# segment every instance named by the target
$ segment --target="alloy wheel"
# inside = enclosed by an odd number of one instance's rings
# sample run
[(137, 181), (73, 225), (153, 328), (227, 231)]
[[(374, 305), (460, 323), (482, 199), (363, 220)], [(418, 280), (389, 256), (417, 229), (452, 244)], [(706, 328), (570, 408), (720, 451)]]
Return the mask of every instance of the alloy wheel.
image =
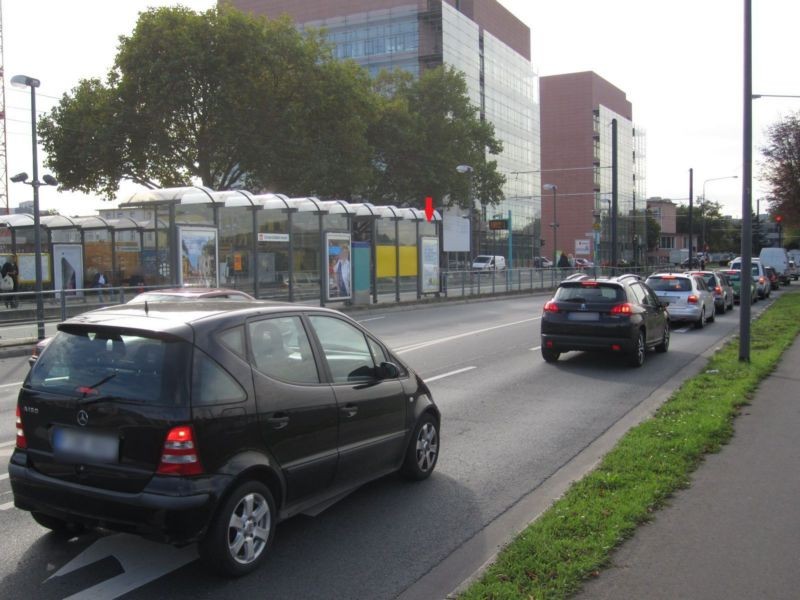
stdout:
[(423, 472), (427, 472), (435, 464), (439, 448), (437, 431), (435, 426), (432, 422), (427, 422), (420, 428), (416, 444), (416, 456), (419, 469)]
[(231, 556), (237, 563), (245, 565), (254, 562), (262, 554), (267, 544), (271, 527), (271, 516), (268, 502), (261, 494), (253, 492), (243, 496), (232, 513), (228, 524), (228, 546)]

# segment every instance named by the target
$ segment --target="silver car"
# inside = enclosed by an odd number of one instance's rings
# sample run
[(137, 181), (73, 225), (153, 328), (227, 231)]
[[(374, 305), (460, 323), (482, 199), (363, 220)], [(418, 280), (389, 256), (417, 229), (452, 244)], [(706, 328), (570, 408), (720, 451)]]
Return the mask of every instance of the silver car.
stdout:
[(661, 302), (668, 305), (668, 310), (671, 321), (683, 321), (692, 322), (698, 328), (704, 327), (707, 322), (713, 322), (715, 318), (715, 305), (714, 294), (709, 289), (703, 277), (699, 275), (680, 273), (657, 273), (650, 276), (646, 281), (647, 285), (655, 292)]
[(719, 271), (713, 270), (707, 270), (705, 271), (692, 271), (691, 274), (700, 276), (704, 279), (709, 290), (714, 294), (716, 314), (724, 314), (728, 309), (733, 310), (734, 306), (734, 292), (732, 287), (725, 274)]

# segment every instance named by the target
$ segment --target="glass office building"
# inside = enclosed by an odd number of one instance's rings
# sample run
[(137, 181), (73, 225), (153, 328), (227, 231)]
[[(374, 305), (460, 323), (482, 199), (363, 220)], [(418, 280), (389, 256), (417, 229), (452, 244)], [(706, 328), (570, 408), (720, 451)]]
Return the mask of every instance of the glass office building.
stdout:
[(486, 160), (497, 160), (499, 172), (506, 176), (505, 200), (496, 206), (484, 206), (476, 199), (482, 218), (479, 227), (480, 246), (472, 252), (508, 256), (509, 232), (504, 230), (488, 232), (487, 221), (495, 217), (506, 219), (510, 214), (514, 265), (528, 265), (539, 246), (540, 224), (540, 132), (537, 76), (530, 62), (530, 30), (495, 0), (468, 3), (457, 0), (375, 0), (328, 0), (324, 3), (313, 0), (234, 0), (233, 5), (240, 9), (273, 17), (288, 14), (302, 27), (322, 28), (334, 46), (334, 55), (339, 59), (353, 59), (375, 76), (381, 69), (403, 69), (417, 76), (425, 69), (447, 64), (464, 73), (470, 98), (482, 118), (494, 124), (496, 137), (504, 144), (499, 156), (488, 155)]

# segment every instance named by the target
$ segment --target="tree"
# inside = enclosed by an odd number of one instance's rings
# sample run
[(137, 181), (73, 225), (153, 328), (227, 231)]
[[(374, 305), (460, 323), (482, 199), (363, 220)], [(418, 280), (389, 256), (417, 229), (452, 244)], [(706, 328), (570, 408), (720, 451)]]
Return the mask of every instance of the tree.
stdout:
[(648, 209), (646, 216), (646, 230), (647, 252), (654, 252), (660, 245), (661, 227), (658, 221), (653, 218), (649, 210)]
[(152, 9), (142, 13), (132, 34), (121, 38), (115, 62), (105, 81), (84, 80), (38, 123), (49, 165), (64, 188), (114, 195), (122, 178), (150, 187), (186, 185), (197, 179), (210, 188), (221, 190), (244, 186), (298, 193), (309, 190), (320, 195), (345, 195), (365, 187), (372, 174), (371, 151), (364, 134), (375, 109), (369, 81), (361, 71), (335, 61), (318, 31), (299, 33), (288, 19), (270, 20), (223, 7), (197, 13), (181, 7)]
[[(380, 96), (379, 116), (370, 131), (370, 138), (375, 151), (374, 162), (377, 173), (374, 187), (370, 191), (370, 197), (381, 203), (421, 205), (425, 196), (432, 196), (438, 203), (449, 196), (450, 202), (468, 206), (470, 185), (473, 198), (479, 198), (484, 206), (498, 203), (503, 197), (502, 188), (506, 178), (497, 171), (496, 160), (486, 160), (486, 154), (500, 154), (503, 145), (495, 138), (493, 125), (479, 119), (476, 108), (470, 103), (464, 76), (451, 67), (438, 67), (423, 72), (417, 80), (405, 72), (382, 72), (375, 81), (375, 88)], [(456, 167), (463, 164), (474, 168), (471, 177), (458, 173)]]
[(764, 157), (763, 173), (762, 178), (770, 184), (772, 196), (769, 200), (772, 214), (781, 214), (784, 218), (784, 223), (791, 227), (800, 227), (800, 111), (789, 115), (768, 128), (768, 144), (760, 149)]

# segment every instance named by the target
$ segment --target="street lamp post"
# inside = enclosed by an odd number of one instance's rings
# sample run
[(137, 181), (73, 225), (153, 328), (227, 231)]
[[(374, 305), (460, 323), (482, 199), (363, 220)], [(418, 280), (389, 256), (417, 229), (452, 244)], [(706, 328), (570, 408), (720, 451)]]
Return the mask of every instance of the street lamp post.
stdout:
[(559, 225), (557, 219), (557, 208), (556, 204), (557, 192), (557, 184), (544, 184), (542, 189), (553, 192), (553, 221), (550, 226), (553, 228), (553, 267), (557, 267), (557, 229)]
[(706, 184), (710, 182), (729, 179), (738, 179), (738, 175), (733, 175), (731, 176), (717, 177), (715, 178), (707, 179), (703, 182), (702, 193), (701, 215), (702, 219), (701, 240), (701, 246), (704, 252), (705, 250), (706, 240), (705, 236), (706, 226), (706, 217), (705, 213), (707, 200), (706, 199)]
[(49, 175), (45, 175), (41, 183), (38, 178), (38, 170), (36, 118), (36, 101), (35, 90), (40, 84), (40, 80), (24, 75), (16, 75), (10, 80), (13, 86), (23, 88), (29, 87), (31, 92), (31, 121), (32, 143), (32, 181), (27, 181), (28, 177), (26, 173), (21, 173), (11, 178), (12, 182), (22, 182), (32, 186), (33, 191), (35, 282), (37, 332), (38, 340), (44, 339), (45, 335), (44, 326), (44, 310), (42, 292), (41, 245), (40, 226), (39, 189), (40, 185), (57, 185), (56, 179)]

